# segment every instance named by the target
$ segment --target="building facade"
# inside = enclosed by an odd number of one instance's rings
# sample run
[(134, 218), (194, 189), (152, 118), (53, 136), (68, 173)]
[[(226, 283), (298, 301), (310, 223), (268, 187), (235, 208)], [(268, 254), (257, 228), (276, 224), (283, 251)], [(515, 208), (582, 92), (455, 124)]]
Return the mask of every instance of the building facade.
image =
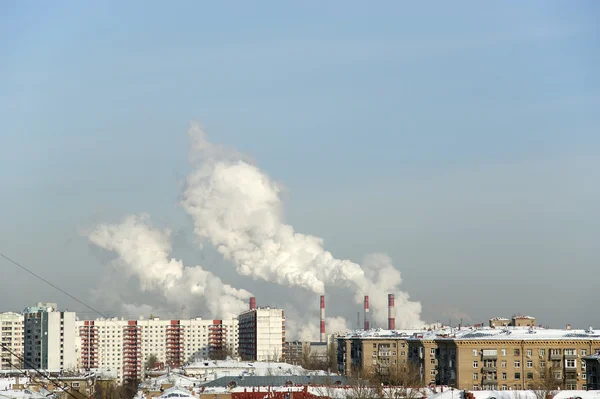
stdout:
[(597, 352), (593, 355), (587, 356), (583, 358), (586, 366), (585, 366), (587, 382), (587, 390), (600, 390), (600, 352)]
[(238, 316), (239, 324), (239, 355), (245, 360), (268, 361), (280, 361), (285, 359), (284, 349), (285, 341), (285, 319), (283, 310), (267, 307), (258, 307), (244, 312)]
[(340, 371), (349, 374), (355, 372), (385, 375), (409, 365), (418, 368), (423, 384), (449, 385), (460, 389), (479, 390), (537, 389), (544, 384), (569, 389), (585, 389), (587, 385), (587, 367), (583, 359), (600, 348), (600, 336), (591, 330), (555, 330), (529, 326), (513, 327), (506, 326), (500, 329), (486, 327), (457, 329), (450, 328), (428, 331), (387, 331), (355, 333), (338, 339), (338, 363)]
[(200, 318), (181, 320), (162, 320), (158, 318), (143, 320), (121, 320), (117, 318), (77, 321), (77, 331), (80, 343), (80, 367), (89, 370), (96, 370), (115, 375), (119, 380), (141, 378), (146, 360), (152, 355), (156, 356), (158, 362), (172, 368), (179, 367), (194, 359), (209, 358), (216, 350), (235, 355), (238, 349), (238, 319), (222, 320), (204, 320)]
[(1, 327), (0, 338), (2, 345), (0, 349), (0, 370), (12, 370), (22, 368), (23, 348), (23, 322), (24, 318), (22, 314), (11, 312), (6, 312), (4, 313), (0, 313), (0, 325)]
[(74, 312), (57, 311), (57, 305), (53, 303), (39, 303), (35, 306), (26, 308), (24, 312), (23, 337), (24, 369), (38, 369), (56, 371), (77, 369), (77, 364), (75, 329), (76, 316)]

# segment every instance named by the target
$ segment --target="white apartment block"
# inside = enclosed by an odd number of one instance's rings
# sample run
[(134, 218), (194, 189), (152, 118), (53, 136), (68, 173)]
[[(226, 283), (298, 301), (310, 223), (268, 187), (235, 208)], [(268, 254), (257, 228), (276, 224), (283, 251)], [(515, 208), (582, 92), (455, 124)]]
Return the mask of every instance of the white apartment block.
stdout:
[(40, 303), (36, 306), (25, 309), (23, 329), (24, 343), (24, 369), (39, 369), (55, 371), (76, 369), (78, 363), (76, 354), (75, 321), (76, 317), (74, 312), (59, 312), (55, 303)]
[(238, 319), (222, 320), (204, 320), (200, 318), (181, 320), (162, 320), (158, 318), (143, 320), (125, 320), (113, 318), (81, 321), (77, 322), (80, 345), (80, 368), (96, 370), (115, 375), (119, 380), (138, 378), (142, 376), (145, 361), (152, 355), (156, 355), (159, 363), (166, 367), (179, 367), (194, 358), (208, 358), (213, 350), (227, 349), (232, 354), (237, 354), (238, 344)]
[(8, 370), (19, 369), (22, 367), (23, 349), (23, 322), (24, 318), (22, 314), (11, 312), (6, 312), (4, 313), (0, 313), (0, 341), (2, 344), (2, 348), (0, 348), (0, 370)]
[(244, 360), (267, 361), (280, 361), (284, 359), (285, 329), (285, 319), (283, 310), (267, 307), (261, 307), (248, 310), (238, 316), (239, 324), (239, 351), (240, 355)]

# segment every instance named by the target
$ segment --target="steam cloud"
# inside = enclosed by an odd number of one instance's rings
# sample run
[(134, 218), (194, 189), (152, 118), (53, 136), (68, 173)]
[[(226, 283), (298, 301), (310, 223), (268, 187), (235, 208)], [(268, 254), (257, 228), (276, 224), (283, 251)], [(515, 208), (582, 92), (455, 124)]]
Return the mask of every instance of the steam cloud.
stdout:
[(247, 300), (252, 296), (248, 291), (233, 288), (228, 284), (224, 284), (219, 277), (199, 266), (185, 267), (181, 260), (170, 258), (171, 249), (170, 230), (162, 230), (151, 227), (148, 214), (127, 216), (120, 224), (100, 224), (88, 236), (89, 241), (101, 248), (116, 253), (118, 257), (114, 264), (127, 276), (139, 278), (141, 290), (159, 293), (172, 305), (182, 306), (189, 305), (191, 296), (202, 297), (211, 317), (220, 318), (232, 318), (247, 308)]
[(200, 239), (207, 240), (227, 259), (233, 262), (239, 274), (292, 287), (300, 287), (323, 295), (327, 286), (348, 287), (355, 292), (355, 303), (360, 304), (365, 293), (371, 295), (374, 322), (384, 326), (387, 318), (386, 293), (396, 293), (397, 328), (421, 327), (425, 324), (420, 319), (421, 304), (409, 300), (409, 296), (397, 288), (401, 281), (400, 272), (393, 266), (389, 257), (377, 254), (366, 258), (364, 268), (350, 261), (337, 259), (325, 249), (321, 238), (296, 232), (293, 227), (284, 223), (282, 215), (281, 187), (273, 181), (246, 157), (236, 152), (210, 143), (198, 124), (192, 124), (189, 133), (191, 141), (191, 159), (195, 169), (187, 179), (187, 185), (182, 197), (181, 204), (194, 221), (195, 232)]

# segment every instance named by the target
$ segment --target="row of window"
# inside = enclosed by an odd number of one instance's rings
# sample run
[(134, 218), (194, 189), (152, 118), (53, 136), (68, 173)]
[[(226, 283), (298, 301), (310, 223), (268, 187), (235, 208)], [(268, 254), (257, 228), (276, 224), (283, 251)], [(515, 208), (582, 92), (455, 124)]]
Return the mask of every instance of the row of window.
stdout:
[[(487, 374), (482, 374), (483, 379), (493, 380), (497, 379), (497, 373), (491, 373)], [(562, 379), (562, 372), (558, 371), (554, 371), (553, 375), (555, 379)], [(526, 379), (530, 380), (534, 380), (534, 373), (529, 371), (526, 375)], [(521, 372), (514, 372), (514, 379), (517, 380), (521, 379)], [(501, 380), (507, 380), (508, 374), (504, 371), (501, 375)], [(476, 372), (473, 375), (473, 380), (480, 380), (480, 374)], [(581, 373), (581, 380), (586, 380), (587, 376), (586, 373)], [(433, 373), (436, 370), (432, 370)]]
[[(577, 354), (577, 350), (572, 348), (562, 350), (558, 348), (553, 348), (549, 350), (551, 355), (555, 355), (576, 356)], [(494, 350), (483, 350), (483, 355), (496, 355), (498, 351)], [(540, 357), (546, 357), (546, 349), (539, 349), (538, 352)], [(513, 356), (520, 356), (521, 352), (519, 348), (513, 350)], [(533, 349), (526, 349), (526, 356), (533, 356)], [(478, 349), (472, 349), (473, 356), (479, 356), (480, 353)], [(581, 356), (587, 356), (587, 349), (581, 349), (580, 352)], [(507, 349), (501, 349), (501, 356), (507, 356)], [(435, 354), (435, 349), (432, 348), (430, 353)]]
[[(577, 359), (565, 359), (565, 368), (576, 368), (577, 364)], [(552, 361), (552, 368), (561, 368), (561, 360), (556, 361)], [(484, 361), (483, 367), (496, 367), (496, 363)], [(534, 363), (531, 359), (526, 362), (526, 368), (534, 368)], [(514, 363), (514, 368), (521, 368), (521, 361), (517, 359)], [(546, 368), (546, 361), (540, 361), (538, 365), (542, 368)], [(475, 360), (473, 363), (473, 368), (479, 368), (479, 361)], [(501, 368), (507, 368), (507, 361), (501, 361)], [(585, 369), (585, 362), (581, 362), (582, 369)], [(434, 364), (436, 360), (432, 359), (432, 364)]]
[[(577, 390), (577, 384), (566, 384), (566, 389), (569, 390)], [(492, 385), (486, 384), (484, 389), (488, 389), (493, 390), (498, 389), (498, 385)], [(522, 387), (523, 388), (521, 384), (513, 384), (511, 389), (514, 390), (522, 390)], [(509, 386), (505, 384), (504, 384), (502, 385), (501, 385), (500, 389), (504, 391), (509, 390)], [(476, 391), (481, 389), (479, 385), (475, 384), (472, 389), (472, 390)], [(531, 384), (527, 384), (525, 389), (530, 390), (534, 388)], [(587, 385), (583, 385), (581, 389), (585, 390), (587, 389)]]

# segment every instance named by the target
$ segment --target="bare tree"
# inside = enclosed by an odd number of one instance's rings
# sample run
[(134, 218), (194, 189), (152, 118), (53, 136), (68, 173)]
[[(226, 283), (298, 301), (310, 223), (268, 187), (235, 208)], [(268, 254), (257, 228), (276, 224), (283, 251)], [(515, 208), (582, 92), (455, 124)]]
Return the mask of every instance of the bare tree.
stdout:
[(210, 351), (209, 358), (212, 360), (225, 360), (228, 358), (233, 356), (233, 354), (231, 350), (228, 346), (221, 346), (216, 348), (215, 348)]
[(149, 355), (144, 364), (144, 367), (146, 371), (147, 371), (151, 370), (155, 368), (157, 363), (158, 363), (158, 359), (157, 355), (153, 353)]
[(562, 368), (555, 368), (553, 367), (547, 368), (543, 366), (538, 366), (534, 372), (534, 379), (531, 384), (532, 390), (536, 396), (537, 399), (545, 399), (552, 398), (560, 390), (564, 389), (565, 385), (562, 376)]

